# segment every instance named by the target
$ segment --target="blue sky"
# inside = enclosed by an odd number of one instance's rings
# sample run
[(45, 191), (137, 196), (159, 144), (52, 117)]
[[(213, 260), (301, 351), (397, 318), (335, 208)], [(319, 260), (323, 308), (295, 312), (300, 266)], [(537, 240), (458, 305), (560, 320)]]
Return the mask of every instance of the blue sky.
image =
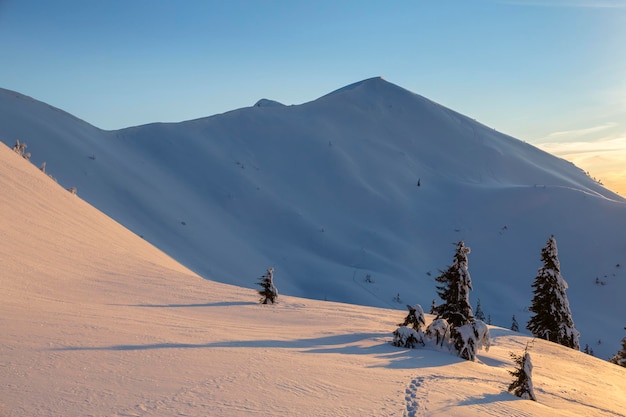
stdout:
[(432, 1), (420, 0), (383, 2), (363, 1), (231, 0), (227, 1), (81, 0), (0, 0), (0, 86), (26, 94), (69, 112), (103, 129), (114, 129), (157, 121), (182, 121), (249, 106), (264, 96), (290, 105), (307, 102), (354, 81), (380, 75), (387, 80), (429, 98), (506, 133), (570, 159), (611, 186), (617, 179), (626, 183), (626, 174), (604, 173), (604, 166), (626, 166), (626, 0), (480, 0)]

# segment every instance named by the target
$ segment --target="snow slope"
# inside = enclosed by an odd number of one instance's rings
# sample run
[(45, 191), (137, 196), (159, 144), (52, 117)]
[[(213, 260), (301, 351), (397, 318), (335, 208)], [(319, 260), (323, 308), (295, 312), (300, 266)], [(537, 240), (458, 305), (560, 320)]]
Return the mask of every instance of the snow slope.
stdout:
[(81, 197), (207, 279), (250, 287), (268, 266), (276, 267), (276, 284), (281, 294), (383, 307), (402, 308), (407, 300), (427, 305), (436, 297), (434, 277), (451, 263), (454, 242), (462, 239), (473, 249), (468, 261), (474, 284), (471, 301), (479, 300), (494, 324), (509, 327), (514, 313), (523, 328), (528, 318), (532, 282), (540, 265), (540, 251), (552, 233), (557, 239), (563, 275), (569, 284), (568, 295), (583, 347), (587, 343), (604, 359), (616, 350), (622, 337), (626, 307), (621, 301), (626, 290), (626, 201), (593, 181), (579, 168), (388, 82), (378, 77), (350, 85), (309, 103), (290, 107), (265, 99), (251, 107), (183, 123), (159, 123), (105, 132), (47, 105), (6, 90), (0, 90), (0, 139), (11, 146), (17, 138), (27, 143), (35, 165), (47, 161), (47, 170), (66, 187), (76, 186)]
[(492, 346), (475, 364), (438, 351), (397, 349), (390, 344), (392, 332), (405, 313), (401, 311), (280, 296), (278, 305), (261, 306), (252, 290), (203, 279), (66, 190), (10, 150), (0, 144), (0, 252), (3, 266), (0, 270), (0, 416), (239, 416), (243, 415), (286, 416), (575, 416), (626, 416), (626, 369), (554, 344), (535, 340), (531, 353), (535, 367), (533, 376), (538, 403), (519, 399), (506, 392), (512, 367), (509, 352), (521, 352), (529, 338), (492, 326)]

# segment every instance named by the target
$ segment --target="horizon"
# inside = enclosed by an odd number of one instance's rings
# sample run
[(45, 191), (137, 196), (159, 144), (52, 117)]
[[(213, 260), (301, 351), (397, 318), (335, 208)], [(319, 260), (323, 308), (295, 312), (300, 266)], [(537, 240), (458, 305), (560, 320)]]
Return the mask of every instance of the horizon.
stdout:
[(0, 47), (8, 65), (3, 66), (3, 86), (66, 111), (102, 129), (111, 130), (150, 123), (190, 120), (253, 105), (262, 97), (290, 105), (306, 103), (353, 82), (377, 76), (576, 164), (612, 190), (626, 196), (626, 85), (622, 79), (626, 69), (626, 53), (621, 46), (626, 36), (626, 3), (617, 1), (555, 0), (525, 2), (510, 0), (482, 0), (469, 4), (457, 1), (439, 5), (403, 1), (386, 8), (363, 6), (362, 2), (350, 1), (337, 4), (327, 1), (310, 4), (284, 2), (254, 3), (236, 1), (225, 4), (215, 2), (159, 3), (146, 2), (91, 4), (70, 0), (48, 5), (33, 1), (5, 1), (0, 4), (0, 34), (5, 40)]

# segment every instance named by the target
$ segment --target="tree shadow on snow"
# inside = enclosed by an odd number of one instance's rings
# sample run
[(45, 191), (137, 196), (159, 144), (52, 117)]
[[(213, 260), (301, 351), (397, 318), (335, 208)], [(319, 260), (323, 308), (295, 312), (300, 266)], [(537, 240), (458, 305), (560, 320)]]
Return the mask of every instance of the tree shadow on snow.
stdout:
[[(52, 349), (59, 351), (124, 351), (162, 349), (198, 349), (221, 348), (272, 348), (305, 349), (305, 352), (311, 351), (316, 348), (327, 347), (331, 345), (343, 345), (357, 342), (366, 339), (378, 338), (388, 334), (370, 333), (361, 333), (357, 334), (347, 334), (328, 336), (318, 338), (289, 340), (263, 340), (233, 341), (215, 342), (199, 344), (175, 343), (160, 343), (141, 345), (116, 345), (95, 347), (81, 347), (79, 346), (58, 348)], [(352, 346), (352, 354), (360, 352)], [(362, 351), (362, 355), (369, 352)]]
[(373, 368), (410, 369), (423, 367), (443, 366), (465, 361), (449, 353), (426, 349), (410, 349), (394, 347), (391, 343), (391, 335), (387, 333), (350, 333), (306, 339), (286, 340), (251, 340), (214, 342), (194, 344), (186, 343), (171, 343), (167, 342), (141, 345), (137, 344), (101, 346), (70, 346), (51, 349), (57, 351), (137, 351), (163, 349), (200, 349), (223, 348), (261, 348), (294, 349), (299, 350), (304, 354), (332, 354), (355, 355), (370, 355), (380, 360), (380, 364), (372, 365)]
[(252, 302), (234, 301), (232, 302), (220, 302), (208, 303), (186, 304), (140, 304), (126, 305), (124, 306), (136, 307), (159, 308), (179, 308), (202, 307), (222, 307), (235, 306), (254, 305), (258, 305), (258, 302)]
[(521, 399), (507, 392), (503, 391), (503, 392), (496, 394), (484, 394), (480, 396), (476, 397), (471, 397), (459, 402), (459, 406), (468, 405), (489, 404), (491, 403), (509, 401), (516, 401)]
[[(442, 366), (465, 361), (452, 353), (424, 348), (413, 349), (396, 347), (391, 342), (392, 339), (390, 334), (378, 334), (371, 338), (379, 342), (373, 345), (363, 346), (357, 344), (349, 345), (339, 343), (335, 346), (322, 346), (309, 349), (304, 352), (320, 354), (330, 353), (350, 355), (371, 355), (384, 362), (370, 367), (375, 368), (406, 369), (418, 368), (422, 366)], [(365, 337), (355, 341), (355, 342), (369, 338)]]
[(484, 357), (480, 355), (477, 355), (478, 359), (478, 361), (488, 366), (493, 367), (501, 367), (510, 368), (511, 364), (502, 360), (497, 359), (488, 357)]
[(466, 360), (460, 358), (453, 353), (425, 348), (410, 349), (394, 347), (390, 344), (393, 351), (385, 355), (379, 355), (379, 359), (386, 359), (390, 362), (384, 365), (372, 366), (375, 367), (381, 367), (393, 369), (413, 369), (423, 367), (437, 367), (451, 365), (457, 363), (466, 362)]

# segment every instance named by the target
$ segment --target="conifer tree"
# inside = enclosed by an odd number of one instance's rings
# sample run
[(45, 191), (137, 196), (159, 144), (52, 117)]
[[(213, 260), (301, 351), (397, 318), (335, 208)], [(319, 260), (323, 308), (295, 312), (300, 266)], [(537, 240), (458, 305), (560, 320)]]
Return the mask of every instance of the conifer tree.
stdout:
[(262, 287), (258, 292), (261, 297), (260, 299), (260, 303), (265, 304), (271, 303), (274, 304), (278, 294), (277, 288), (274, 286), (273, 279), (274, 268), (269, 268), (266, 274), (262, 276), (259, 280), (258, 285)]
[(480, 299), (478, 299), (477, 302), (475, 315), (475, 319), (478, 320), (485, 321), (485, 316), (483, 311), (481, 307)]
[(513, 371), (507, 371), (516, 379), (508, 386), (508, 391), (521, 398), (537, 401), (533, 388), (532, 377), (532, 370), (533, 368), (527, 344), (523, 355), (517, 355), (513, 353), (509, 353), (518, 367)]
[[(618, 351), (609, 361), (613, 363), (623, 367), (626, 367), (626, 337), (622, 339), (621, 346), (622, 344), (621, 350)], [(626, 330), (626, 326), (624, 329)]]
[(13, 148), (13, 150), (21, 156), (26, 159), (30, 159), (31, 154), (30, 153), (25, 151), (27, 147), (27, 143), (22, 143), (21, 144), (19, 140), (16, 140), (16, 142)]
[(435, 278), (437, 282), (441, 283), (441, 286), (437, 286), (438, 294), (443, 301), (443, 303), (436, 307), (437, 318), (442, 318), (446, 320), (453, 329), (469, 323), (474, 319), (471, 306), (469, 300), (469, 292), (472, 288), (471, 278), (469, 273), (467, 256), (470, 252), (470, 248), (465, 246), (464, 241), (459, 241), (456, 245), (456, 250), (453, 263), (448, 269)]
[(476, 320), (455, 329), (452, 336), (454, 341), (454, 347), (460, 357), (467, 360), (475, 361), (477, 351), (484, 348), (488, 351), (491, 343), (490, 340), (490, 333), (488, 327), (483, 321)]
[(519, 331), (519, 325), (516, 319), (515, 315), (512, 316), (512, 321), (511, 330), (517, 332)]
[(409, 311), (403, 323), (398, 324), (400, 327), (393, 332), (394, 337), (393, 344), (400, 347), (415, 348), (419, 344), (423, 346), (425, 345), (424, 340), (424, 335), (421, 329), (425, 324), (424, 312), (421, 305), (417, 304), (413, 306), (406, 304)]
[(409, 312), (405, 319), (403, 323), (398, 324), (398, 326), (405, 326), (410, 327), (417, 331), (421, 330), (421, 327), (425, 325), (424, 312), (420, 304), (418, 304), (411, 306), (407, 304), (407, 309), (408, 307)]
[(551, 235), (542, 251), (542, 258), (543, 266), (539, 268), (538, 273), (532, 285), (534, 296), (529, 310), (534, 313), (526, 327), (534, 336), (575, 349), (580, 351), (579, 338), (580, 334), (574, 326), (569, 304), (566, 294), (567, 284), (560, 272), (560, 262), (558, 258), (558, 251), (555, 238)]
[(393, 336), (394, 336), (392, 344), (395, 346), (400, 347), (411, 348), (411, 349), (415, 348), (419, 345), (424, 346), (423, 333), (421, 330), (417, 331), (413, 329), (406, 326), (401, 326), (393, 332)]

